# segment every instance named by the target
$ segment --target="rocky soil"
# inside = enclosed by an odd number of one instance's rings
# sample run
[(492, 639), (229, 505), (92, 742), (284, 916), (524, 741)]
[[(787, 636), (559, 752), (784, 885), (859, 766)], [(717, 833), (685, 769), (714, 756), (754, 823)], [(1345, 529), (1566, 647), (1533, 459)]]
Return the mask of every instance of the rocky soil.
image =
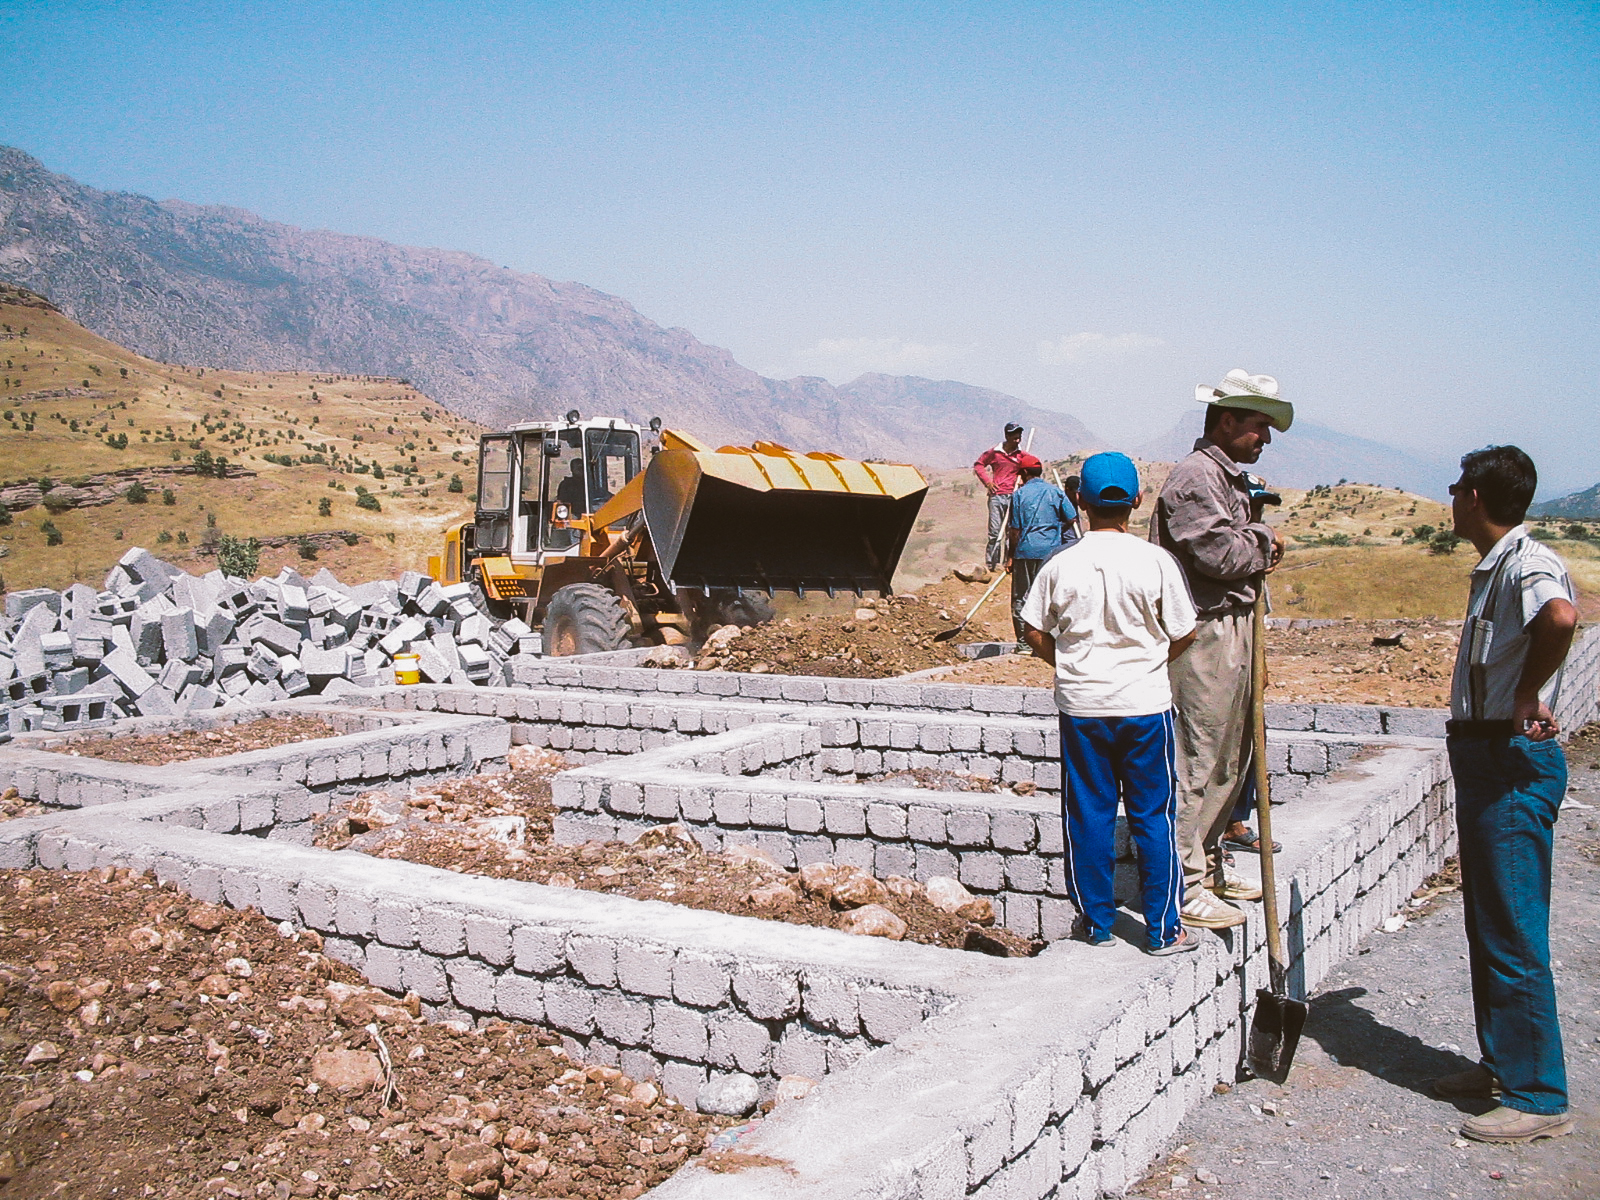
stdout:
[(635, 1197), (662, 1180), (733, 1120), (693, 1113), (609, 1067), (582, 1068), (566, 1058), (553, 1034), (497, 1020), (480, 1029), (422, 1021), (415, 996), (400, 1000), (364, 986), (355, 972), (322, 956), (317, 935), (274, 925), (258, 914), (201, 905), (147, 878), (108, 868), (88, 874), (0, 871), (0, 1187), (6, 1197), (362, 1197)]
[(177, 762), (219, 757), (260, 749), (336, 736), (337, 731), (320, 718), (305, 716), (274, 716), (208, 730), (189, 729), (146, 735), (123, 734), (75, 739), (67, 745), (51, 748), (69, 755), (148, 765), (165, 765)]
[[(320, 818), (317, 845), (422, 863), (464, 873), (579, 888), (709, 910), (1005, 956), (1028, 956), (1042, 947), (994, 925), (993, 907), (952, 880), (919, 883), (899, 876), (880, 880), (854, 868), (817, 864), (798, 871), (785, 871), (754, 846), (737, 846), (722, 854), (707, 854), (680, 824), (651, 831), (632, 844), (611, 841), (559, 846), (551, 840), (550, 780), (562, 764), (554, 753), (514, 750), (515, 771), (445, 782), (402, 796), (377, 791), (359, 796)], [(898, 785), (993, 791), (993, 781), (959, 777), (917, 780), (908, 773), (884, 780)]]

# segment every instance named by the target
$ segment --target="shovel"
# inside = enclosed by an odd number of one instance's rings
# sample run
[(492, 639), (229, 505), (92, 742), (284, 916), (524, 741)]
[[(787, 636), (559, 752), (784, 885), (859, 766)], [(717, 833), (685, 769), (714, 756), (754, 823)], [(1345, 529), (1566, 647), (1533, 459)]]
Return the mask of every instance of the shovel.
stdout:
[(1252, 1074), (1280, 1084), (1285, 1082), (1310, 1008), (1306, 1001), (1293, 999), (1287, 994), (1287, 968), (1278, 913), (1267, 756), (1264, 694), (1266, 685), (1265, 582), (1263, 578), (1254, 606), (1251, 712), (1264, 916), (1266, 925), (1270, 988), (1257, 989), (1256, 1008), (1249, 1032), (1246, 1059)]
[(1000, 573), (990, 585), (983, 595), (971, 608), (961, 623), (953, 629), (936, 634), (933, 639), (936, 642), (944, 642), (953, 639), (963, 631), (981, 606), (989, 599), (998, 587), (1010, 574), (1009, 570)]

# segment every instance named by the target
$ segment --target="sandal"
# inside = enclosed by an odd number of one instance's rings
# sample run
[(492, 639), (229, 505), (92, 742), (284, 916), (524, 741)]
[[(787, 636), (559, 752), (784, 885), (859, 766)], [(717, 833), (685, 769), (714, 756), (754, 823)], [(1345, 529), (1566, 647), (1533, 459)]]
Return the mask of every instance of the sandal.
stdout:
[[(1260, 854), (1260, 842), (1259, 835), (1251, 831), (1249, 838), (1229, 837), (1221, 838), (1221, 846), (1227, 849), (1243, 851)], [(1273, 841), (1273, 853), (1282, 853), (1281, 843)]]

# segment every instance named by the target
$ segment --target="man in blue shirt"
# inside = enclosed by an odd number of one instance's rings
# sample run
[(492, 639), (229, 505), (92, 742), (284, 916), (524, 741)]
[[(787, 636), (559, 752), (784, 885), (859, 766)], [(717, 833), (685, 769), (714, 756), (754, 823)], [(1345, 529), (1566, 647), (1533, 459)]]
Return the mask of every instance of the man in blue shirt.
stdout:
[(1024, 453), (1018, 456), (1019, 485), (1012, 494), (1009, 520), (1007, 568), (1011, 573), (1011, 607), (1017, 643), (1023, 644), (1025, 627), (1020, 614), (1024, 603), (1041, 567), (1055, 554), (1079, 541), (1077, 510), (1060, 489), (1042, 478), (1042, 463), (1034, 455)]

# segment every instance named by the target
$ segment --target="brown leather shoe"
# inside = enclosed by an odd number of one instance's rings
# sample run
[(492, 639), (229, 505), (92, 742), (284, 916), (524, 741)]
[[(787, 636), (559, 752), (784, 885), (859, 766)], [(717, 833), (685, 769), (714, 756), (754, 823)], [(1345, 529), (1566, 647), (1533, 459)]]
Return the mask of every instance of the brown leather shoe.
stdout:
[(1497, 1097), (1500, 1093), (1499, 1081), (1479, 1063), (1462, 1071), (1430, 1080), (1430, 1086), (1435, 1095), (1448, 1099), (1462, 1098), (1485, 1099)]
[(1465, 1137), (1484, 1142), (1507, 1144), (1531, 1142), (1541, 1138), (1563, 1136), (1573, 1131), (1573, 1124), (1568, 1114), (1548, 1115), (1528, 1113), (1500, 1106), (1483, 1115), (1472, 1117), (1463, 1123), (1460, 1132)]

